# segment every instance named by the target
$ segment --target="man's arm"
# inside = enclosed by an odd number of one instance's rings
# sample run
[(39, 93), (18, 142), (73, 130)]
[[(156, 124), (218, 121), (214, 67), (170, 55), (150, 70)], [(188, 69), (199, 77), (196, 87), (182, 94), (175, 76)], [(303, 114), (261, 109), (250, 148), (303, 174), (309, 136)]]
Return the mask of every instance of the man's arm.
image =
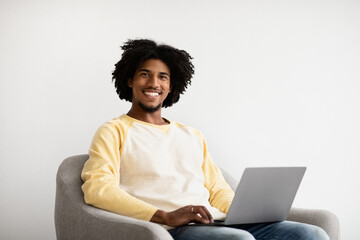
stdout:
[(109, 124), (105, 124), (97, 131), (93, 139), (89, 152), (90, 158), (85, 164), (81, 175), (84, 182), (82, 186), (85, 202), (96, 207), (127, 216), (148, 221), (152, 218), (154, 213), (159, 209), (130, 195), (119, 187), (120, 173), (120, 154), (119, 150), (121, 145), (120, 135), (119, 130), (113, 125)]
[(209, 203), (214, 207), (225, 213), (227, 213), (230, 207), (232, 201), (234, 197), (234, 192), (225, 180), (220, 170), (212, 160), (210, 155), (207, 149), (206, 143), (203, 137), (201, 138), (203, 139), (204, 153), (203, 171), (205, 178), (205, 187), (209, 190), (210, 196)]

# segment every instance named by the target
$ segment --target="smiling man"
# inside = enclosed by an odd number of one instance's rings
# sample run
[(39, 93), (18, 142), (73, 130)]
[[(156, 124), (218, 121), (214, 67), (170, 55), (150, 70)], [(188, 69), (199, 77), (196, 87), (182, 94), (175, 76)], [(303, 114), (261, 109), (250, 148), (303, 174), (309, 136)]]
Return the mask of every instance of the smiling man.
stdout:
[(169, 107), (176, 103), (191, 81), (194, 70), (190, 55), (185, 51), (166, 45), (159, 45), (150, 40), (143, 39), (139, 40), (130, 40), (122, 46), (123, 52), (121, 60), (115, 65), (113, 76), (115, 87), (119, 97), (132, 103), (131, 109), (127, 113), (104, 124), (97, 130), (89, 150), (89, 158), (84, 167), (82, 173), (84, 198), (87, 203), (100, 208), (130, 217), (162, 224), (175, 239), (205, 239), (209, 240), (226, 239), (252, 240), (257, 239), (298, 240), (302, 239), (323, 240), (328, 239), (326, 233), (318, 227), (299, 223), (287, 222), (264, 224), (240, 225), (235, 227), (193, 226), (187, 224), (191, 222), (208, 223), (224, 219), (229, 209), (234, 193), (224, 179), (221, 172), (212, 160), (203, 136), (199, 131), (174, 121), (170, 121), (162, 117), (161, 111), (163, 107)]

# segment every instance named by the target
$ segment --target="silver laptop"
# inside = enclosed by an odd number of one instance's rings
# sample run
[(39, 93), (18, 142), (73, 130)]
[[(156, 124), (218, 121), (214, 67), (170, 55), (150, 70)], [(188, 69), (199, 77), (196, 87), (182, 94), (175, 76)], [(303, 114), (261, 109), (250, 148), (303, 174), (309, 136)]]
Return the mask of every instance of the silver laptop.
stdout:
[(269, 167), (267, 168), (246, 168), (235, 193), (235, 195), (226, 218), (224, 222), (218, 222), (210, 225), (226, 225), (245, 224), (284, 221), (287, 218), (294, 199), (307, 167)]

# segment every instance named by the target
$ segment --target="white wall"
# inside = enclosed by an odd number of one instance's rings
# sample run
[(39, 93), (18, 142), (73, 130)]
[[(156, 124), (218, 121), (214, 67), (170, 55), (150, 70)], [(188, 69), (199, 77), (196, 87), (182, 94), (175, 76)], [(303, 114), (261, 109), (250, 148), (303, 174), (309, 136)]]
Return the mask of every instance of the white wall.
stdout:
[(121, 54), (119, 46), (129, 38), (147, 37), (185, 49), (193, 55), (196, 72), (192, 85), (179, 103), (163, 112), (166, 117), (194, 126), (205, 134), (214, 160), (239, 178), (245, 166), (259, 166), (306, 165), (308, 169), (295, 202), (296, 206), (331, 210), (340, 217), (343, 240), (351, 240), (360, 235), (360, 229), (357, 223), (360, 212), (360, 181), (358, 165), (360, 158), (360, 2), (347, 0), (282, 1), (278, 0), (170, 1), (160, 0), (144, 1), (2, 1), (0, 5), (0, 181), (0, 239), (55, 239), (53, 216), (55, 192), (55, 177), (58, 166), (64, 158), (72, 155), (86, 153), (94, 132), (100, 124), (127, 111), (131, 105), (118, 99), (111, 81), (113, 66)]

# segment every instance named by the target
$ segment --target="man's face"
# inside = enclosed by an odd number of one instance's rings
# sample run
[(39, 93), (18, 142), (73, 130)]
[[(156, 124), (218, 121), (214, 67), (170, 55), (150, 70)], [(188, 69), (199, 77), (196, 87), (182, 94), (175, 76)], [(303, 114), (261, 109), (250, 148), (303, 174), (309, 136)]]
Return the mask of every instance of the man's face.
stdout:
[(132, 89), (132, 104), (138, 104), (145, 112), (154, 112), (161, 109), (163, 101), (164, 101), (170, 91), (170, 71), (167, 65), (163, 61), (156, 59), (148, 59), (137, 69), (132, 79), (129, 80), (128, 84)]

